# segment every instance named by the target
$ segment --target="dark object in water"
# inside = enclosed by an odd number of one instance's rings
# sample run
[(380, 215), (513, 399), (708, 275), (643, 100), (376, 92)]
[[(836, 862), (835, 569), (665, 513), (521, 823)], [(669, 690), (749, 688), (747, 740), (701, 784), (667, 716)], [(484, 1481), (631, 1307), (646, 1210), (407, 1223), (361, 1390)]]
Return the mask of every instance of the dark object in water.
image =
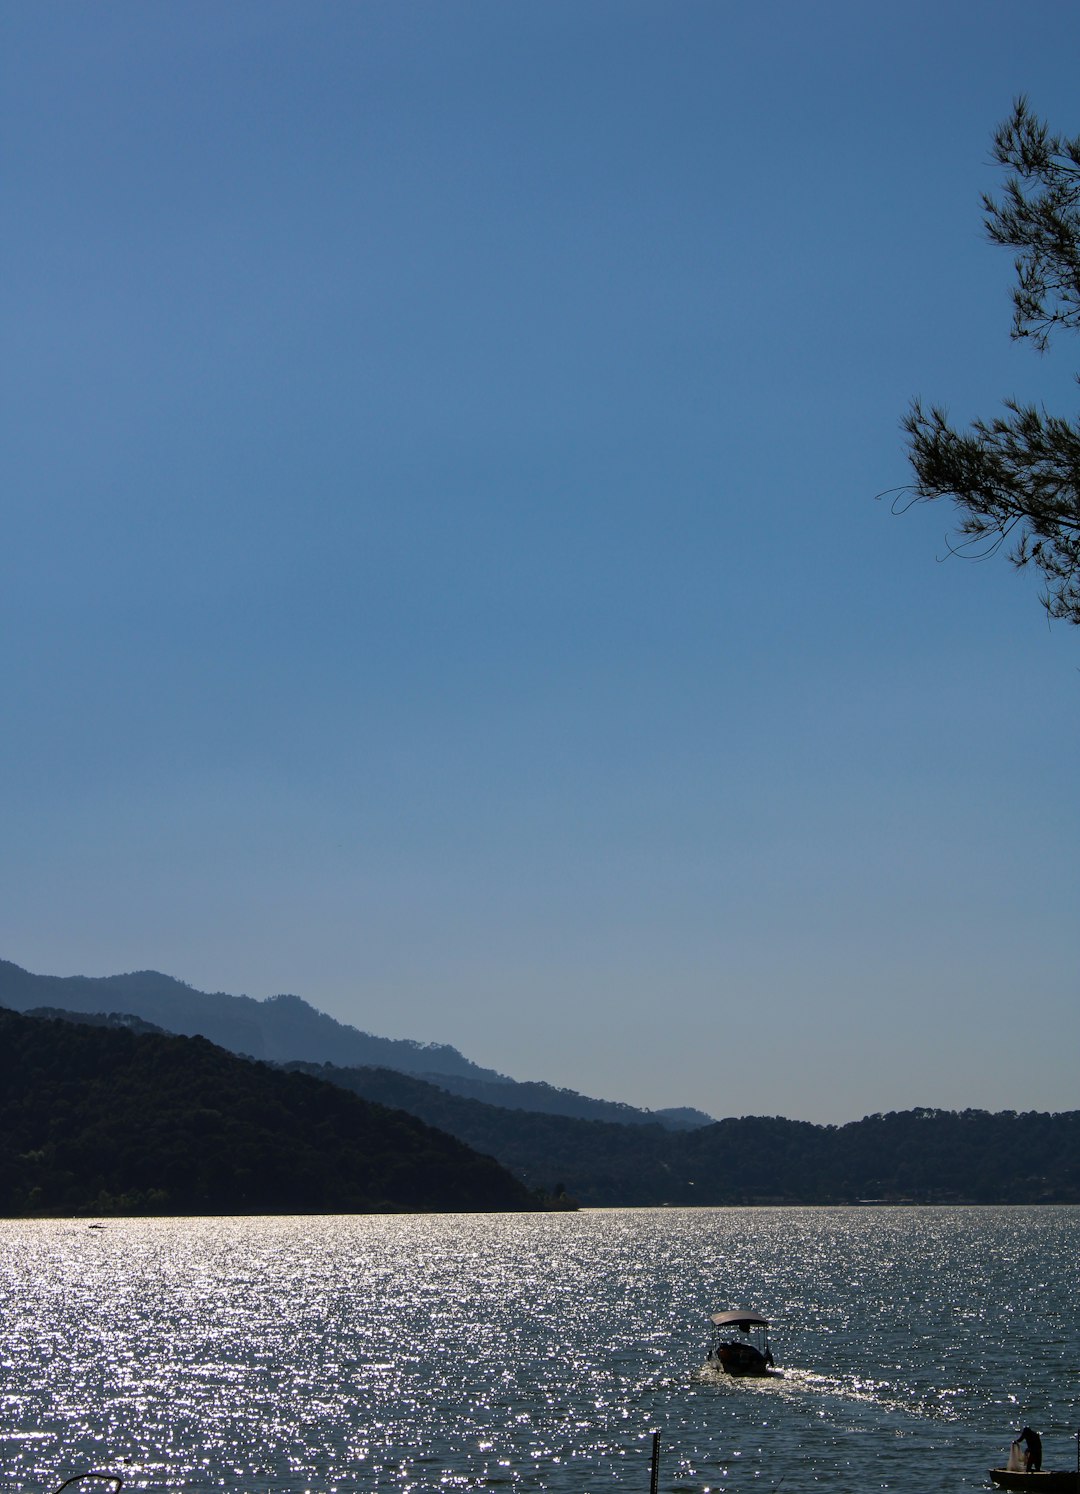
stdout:
[(115, 1485), (114, 1494), (118, 1494), (123, 1486), (123, 1479), (118, 1475), (107, 1472), (93, 1470), (71, 1476), (58, 1486), (53, 1494), (62, 1494), (63, 1491), (85, 1479), (96, 1479), (105, 1480)]

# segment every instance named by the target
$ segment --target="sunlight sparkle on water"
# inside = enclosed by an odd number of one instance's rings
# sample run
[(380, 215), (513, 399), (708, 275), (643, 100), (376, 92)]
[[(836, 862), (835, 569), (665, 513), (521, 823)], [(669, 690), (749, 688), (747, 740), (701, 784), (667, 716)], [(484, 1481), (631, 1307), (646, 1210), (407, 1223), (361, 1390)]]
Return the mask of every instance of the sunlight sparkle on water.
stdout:
[[(382, 1488), (648, 1489), (651, 1430), (662, 1431), (662, 1489), (730, 1491), (783, 1484), (786, 1494), (820, 1488), (977, 1489), (1023, 1417), (1064, 1446), (1077, 1413), (1070, 1386), (1078, 1355), (1080, 1210), (773, 1210), (601, 1211), (572, 1215), (112, 1221), (94, 1232), (78, 1221), (0, 1223), (0, 1362), (4, 1367), (4, 1488), (40, 1492), (87, 1465), (123, 1469), (127, 1485), (154, 1491), (232, 1488), (239, 1494), (345, 1494)], [(780, 1378), (736, 1382), (703, 1368), (708, 1313), (731, 1305), (755, 1306), (772, 1317)]]

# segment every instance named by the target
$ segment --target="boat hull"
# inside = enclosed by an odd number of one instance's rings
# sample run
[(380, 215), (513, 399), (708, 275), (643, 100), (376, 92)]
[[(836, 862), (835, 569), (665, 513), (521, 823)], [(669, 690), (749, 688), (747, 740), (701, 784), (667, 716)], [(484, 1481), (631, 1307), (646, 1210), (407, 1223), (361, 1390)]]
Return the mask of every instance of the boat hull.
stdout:
[(771, 1356), (767, 1356), (751, 1345), (740, 1343), (720, 1344), (716, 1356), (722, 1369), (731, 1376), (767, 1376), (771, 1371)]
[(999, 1487), (1007, 1490), (1024, 1491), (1028, 1494), (1038, 1494), (1041, 1490), (1046, 1494), (1080, 1494), (1080, 1472), (1072, 1470), (1043, 1470), (1038, 1472), (1003, 1469), (990, 1469), (989, 1474), (991, 1481)]

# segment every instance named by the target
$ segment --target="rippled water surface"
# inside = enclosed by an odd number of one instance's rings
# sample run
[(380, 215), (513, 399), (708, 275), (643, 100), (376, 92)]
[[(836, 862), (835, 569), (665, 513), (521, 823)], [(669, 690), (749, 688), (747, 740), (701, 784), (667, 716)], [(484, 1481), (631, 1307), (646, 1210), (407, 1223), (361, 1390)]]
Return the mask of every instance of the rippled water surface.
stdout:
[[(661, 1431), (660, 1490), (934, 1490), (979, 1488), (1025, 1421), (1043, 1431), (1047, 1466), (1075, 1466), (1080, 1392), (1080, 1209), (631, 1210), (536, 1216), (367, 1217), (0, 1222), (0, 1480), (3, 1490), (44, 1491), (85, 1467), (120, 1470), (128, 1486), (155, 1491), (233, 1489), (272, 1494), (387, 1489), (649, 1490), (651, 1431)], [(704, 1371), (708, 1313), (738, 1305), (770, 1316), (779, 1377), (736, 1382)]]

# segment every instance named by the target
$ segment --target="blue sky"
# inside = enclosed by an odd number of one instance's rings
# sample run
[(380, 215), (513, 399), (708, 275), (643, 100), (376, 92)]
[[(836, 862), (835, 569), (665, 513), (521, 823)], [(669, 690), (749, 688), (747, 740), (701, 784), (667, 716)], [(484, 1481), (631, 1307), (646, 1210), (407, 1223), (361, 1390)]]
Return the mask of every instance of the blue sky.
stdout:
[(1044, 619), (1034, 576), (945, 558), (952, 513), (940, 507), (896, 517), (874, 496), (908, 478), (899, 420), (913, 395), (943, 402), (961, 424), (1016, 394), (1072, 416), (1079, 348), (1062, 342), (1044, 358), (1009, 340), (1011, 259), (983, 241), (979, 194), (998, 187), (989, 138), (1020, 92), (1061, 132), (1080, 135), (1075, 73), (1080, 15), (1072, 5), (605, 3), (20, 3), (2, 3), (3, 357), (0, 956), (45, 974), (161, 969), (201, 988), (264, 997), (284, 990), (379, 1035), (446, 1041), (499, 1071), (630, 1102), (839, 1122), (914, 1105), (1058, 1110), (1080, 1106), (1077, 742), (1080, 716), (1080, 635)]

